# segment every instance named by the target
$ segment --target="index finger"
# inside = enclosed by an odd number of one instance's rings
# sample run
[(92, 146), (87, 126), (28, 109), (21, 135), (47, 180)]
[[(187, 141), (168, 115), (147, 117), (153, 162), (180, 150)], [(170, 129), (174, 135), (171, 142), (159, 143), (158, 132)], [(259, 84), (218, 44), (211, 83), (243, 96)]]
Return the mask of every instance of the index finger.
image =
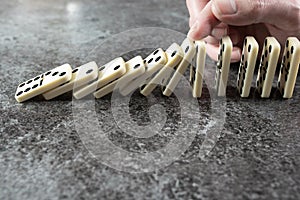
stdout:
[(194, 22), (195, 20), (197, 15), (200, 13), (210, 0), (186, 0), (187, 7), (189, 11), (190, 15), (190, 27)]
[(214, 15), (212, 12), (212, 1), (209, 1), (203, 10), (196, 16), (195, 21), (190, 30), (188, 34), (188, 37), (194, 40), (199, 40), (204, 38), (211, 34), (212, 30), (221, 23)]

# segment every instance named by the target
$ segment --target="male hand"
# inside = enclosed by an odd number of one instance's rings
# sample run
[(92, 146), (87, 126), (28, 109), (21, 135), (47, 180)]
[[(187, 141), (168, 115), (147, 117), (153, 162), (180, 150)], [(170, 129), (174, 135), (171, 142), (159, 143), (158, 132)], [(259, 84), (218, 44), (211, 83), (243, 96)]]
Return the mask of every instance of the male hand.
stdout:
[(250, 35), (255, 37), (261, 46), (263, 44), (263, 40), (268, 36), (273, 36), (283, 45), (288, 36), (294, 36), (300, 38), (300, 0), (210, 0), (186, 0), (190, 16), (190, 30), (188, 36), (194, 40), (204, 39), (207, 43), (207, 53), (212, 59), (217, 60), (219, 39), (220, 40), (223, 35), (229, 35), (234, 45), (231, 61), (234, 62), (239, 62), (241, 55), (241, 49), (244, 37)]

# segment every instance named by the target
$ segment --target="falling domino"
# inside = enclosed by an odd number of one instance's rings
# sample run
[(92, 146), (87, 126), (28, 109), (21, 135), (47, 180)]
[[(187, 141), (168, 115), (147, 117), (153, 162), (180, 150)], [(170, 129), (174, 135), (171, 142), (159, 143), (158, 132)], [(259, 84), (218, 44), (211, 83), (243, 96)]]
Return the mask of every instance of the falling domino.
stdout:
[(168, 80), (172, 74), (172, 71), (175, 71), (176, 66), (178, 66), (179, 62), (182, 60), (183, 54), (181, 47), (178, 44), (174, 43), (166, 50), (167, 62), (163, 68), (154, 76), (154, 78), (150, 80), (148, 84), (141, 88), (141, 94), (145, 95), (143, 96), (148, 96), (157, 86), (159, 84), (163, 85), (166, 84), (166, 80)]
[(191, 63), (193, 58), (194, 57), (196, 52), (194, 43), (188, 38), (186, 38), (183, 42), (181, 46), (182, 50), (184, 51), (184, 55), (182, 60), (176, 70), (173, 76), (167, 84), (166, 87), (163, 87), (163, 95), (168, 96), (170, 96), (171, 95), (178, 84), (181, 78), (184, 74), (186, 70)]
[(54, 98), (65, 93), (84, 85), (91, 81), (95, 80), (98, 76), (98, 67), (96, 63), (94, 62), (90, 62), (86, 64), (74, 69), (72, 72), (72, 76), (71, 80), (65, 83), (64, 83), (57, 87), (43, 94), (43, 97), (47, 100), (53, 99)]
[(41, 94), (54, 88), (62, 84), (67, 82), (71, 79), (72, 75), (72, 69), (70, 65), (69, 64), (65, 64), (61, 66), (60, 66), (29, 80), (24, 82), (19, 85), (16, 92), (15, 97), (18, 102), (23, 102), (29, 99)]

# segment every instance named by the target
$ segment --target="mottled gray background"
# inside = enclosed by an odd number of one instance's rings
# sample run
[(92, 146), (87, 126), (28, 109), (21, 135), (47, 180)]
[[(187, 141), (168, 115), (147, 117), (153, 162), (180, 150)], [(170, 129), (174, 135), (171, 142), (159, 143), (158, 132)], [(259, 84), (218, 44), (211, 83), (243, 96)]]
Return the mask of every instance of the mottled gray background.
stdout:
[[(131, 174), (117, 171), (102, 164), (91, 156), (82, 143), (73, 124), (71, 96), (67, 94), (48, 102), (38, 98), (19, 105), (14, 98), (14, 93), (18, 83), (54, 67), (67, 62), (75, 66), (82, 64), (88, 61), (90, 51), (103, 40), (109, 36), (129, 29), (148, 26), (167, 28), (186, 33), (188, 29), (188, 14), (184, 0), (109, 0), (67, 1), (1, 0), (0, 13), (0, 115), (0, 199), (167, 199), (300, 199), (300, 137), (299, 133), (300, 117), (300, 79), (297, 80), (294, 98), (290, 100), (282, 100), (274, 93), (271, 99), (261, 100), (255, 96), (245, 100), (238, 98), (235, 88), (237, 69), (232, 67), (228, 90), (225, 126), (215, 147), (205, 161), (197, 158), (203, 137), (199, 135), (188, 150), (178, 161), (165, 168), (146, 174)], [(151, 141), (137, 141), (118, 130), (113, 128), (109, 137), (117, 145), (130, 151), (152, 151), (168, 142), (168, 136), (155, 138)], [(153, 92), (169, 110), (166, 130), (175, 130), (178, 123), (179, 108), (175, 97), (165, 98), (160, 95), (160, 90)], [(147, 101), (136, 92), (131, 104), (131, 116), (141, 124), (148, 122)], [(110, 95), (96, 102), (99, 119), (109, 127), (113, 122), (110, 109)], [(204, 88), (204, 96), (199, 102), (203, 119), (210, 115), (210, 96)], [(208, 61), (208, 67), (213, 67), (213, 62)], [(133, 51), (128, 57), (138, 54)], [(147, 54), (143, 50), (138, 53)]]

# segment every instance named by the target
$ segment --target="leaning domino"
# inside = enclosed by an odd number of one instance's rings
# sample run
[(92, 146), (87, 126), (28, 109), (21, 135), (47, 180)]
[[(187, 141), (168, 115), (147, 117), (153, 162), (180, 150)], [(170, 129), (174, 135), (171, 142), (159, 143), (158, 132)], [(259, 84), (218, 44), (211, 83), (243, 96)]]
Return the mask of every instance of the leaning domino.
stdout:
[(224, 97), (226, 94), (226, 90), (228, 79), (230, 67), (230, 63), (232, 51), (232, 44), (231, 40), (229, 36), (224, 36), (220, 41), (220, 45), (219, 49), (218, 60), (216, 68), (215, 85), (217, 93), (217, 96)]
[(267, 37), (264, 42), (264, 45), (261, 58), (259, 70), (257, 78), (257, 90), (261, 98), (269, 98), (271, 91), (275, 73), (279, 56), (280, 52), (280, 45), (278, 41), (273, 37)]
[(84, 85), (91, 81), (92, 81), (98, 77), (98, 67), (96, 63), (94, 62), (90, 62), (86, 64), (76, 68), (72, 71), (72, 76), (71, 80), (65, 83), (64, 83), (57, 87), (43, 94), (43, 97), (47, 100), (53, 99), (54, 98), (65, 93)]
[(70, 65), (69, 64), (65, 64), (61, 66), (60, 66), (36, 77), (29, 80), (19, 85), (16, 92), (15, 97), (18, 102), (23, 102), (31, 98), (41, 94), (54, 88), (70, 80), (72, 76), (72, 69)]
[(250, 36), (249, 36), (245, 38), (243, 48), (240, 64), (237, 82), (237, 88), (240, 94), (240, 96), (245, 98), (249, 97), (252, 82), (254, 73), (254, 69), (255, 69), (259, 46), (257, 42), (254, 37)]
[(299, 40), (295, 37), (289, 37), (286, 42), (280, 73), (278, 80), (278, 88), (280, 92), (283, 96), (283, 98), (290, 98), (292, 97), (295, 85), (299, 67), (300, 65), (300, 44)]
[(190, 67), (190, 81), (192, 88), (192, 94), (194, 98), (200, 98), (202, 94), (203, 80), (204, 72), (206, 57), (206, 51), (205, 42), (203, 41), (195, 41), (196, 54), (194, 58), (193, 59), (192, 64)]
[(124, 62), (123, 58), (119, 57), (111, 61), (105, 65), (99, 68), (98, 80), (94, 81), (93, 81), (87, 85), (78, 89), (74, 90), (73, 95), (76, 99), (80, 99), (86, 96), (91, 93), (95, 92), (98, 89), (104, 86), (120, 77), (125, 73), (126, 73), (125, 60)]
[(143, 74), (132, 81), (125, 87), (121, 90), (120, 89), (120, 93), (124, 96), (126, 96), (137, 89), (139, 86), (143, 86), (143, 85), (151, 80), (162, 67), (166, 64), (167, 60), (167, 58), (164, 51), (160, 48), (158, 49), (157, 49), (146, 58), (145, 59), (144, 61), (145, 65), (145, 71)]
[(186, 38), (181, 45), (182, 50), (184, 51), (184, 55), (182, 60), (178, 66), (173, 76), (167, 84), (166, 87), (163, 87), (163, 95), (168, 96), (170, 96), (171, 95), (178, 84), (181, 78), (184, 74), (187, 68), (191, 63), (196, 51), (193, 42), (188, 38)]
[(123, 76), (116, 80), (111, 83), (110, 83), (103, 87), (98, 89), (94, 93), (95, 98), (100, 98), (112, 92), (113, 92), (114, 89), (117, 89), (124, 84), (133, 77), (141, 75), (145, 72), (145, 67), (144, 62), (141, 56), (136, 56), (138, 57), (135, 57), (125, 63), (126, 69), (126, 74), (123, 75)]
[(161, 83), (163, 85), (165, 80), (166, 80), (171, 76), (172, 72), (177, 65), (178, 67), (179, 62), (182, 60), (183, 54), (181, 47), (178, 44), (174, 43), (165, 51), (165, 53), (167, 57), (167, 62), (163, 68), (148, 82), (148, 84), (141, 88), (141, 94), (145, 95), (143, 96), (148, 96), (157, 86), (157, 85)]
[(145, 70), (145, 65), (144, 61), (141, 56), (137, 56), (130, 60), (129, 64), (131, 69), (126, 75), (127, 76), (121, 77), (123, 78), (119, 80), (118, 84), (119, 92), (122, 93), (122, 92), (127, 86), (130, 82), (134, 80), (140, 76), (144, 73), (146, 69)]

